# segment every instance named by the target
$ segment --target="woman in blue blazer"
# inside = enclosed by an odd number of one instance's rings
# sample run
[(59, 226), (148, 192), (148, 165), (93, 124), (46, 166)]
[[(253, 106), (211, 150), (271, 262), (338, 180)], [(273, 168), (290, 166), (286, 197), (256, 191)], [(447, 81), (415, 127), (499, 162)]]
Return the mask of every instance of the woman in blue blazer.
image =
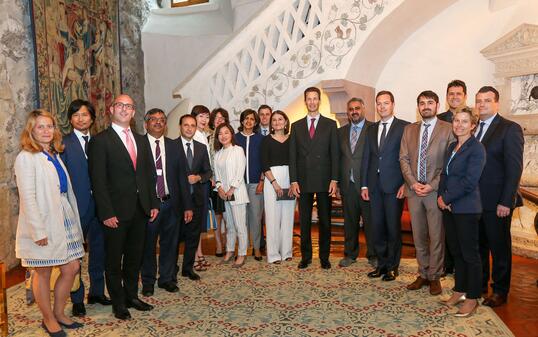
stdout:
[(460, 317), (466, 317), (472, 315), (476, 310), (481, 292), (481, 261), (479, 251), (479, 220), (482, 210), (479, 188), (479, 180), (486, 161), (486, 155), (484, 147), (473, 135), (479, 118), (469, 109), (464, 109), (453, 117), (453, 131), (458, 141), (449, 146), (443, 172), (441, 174), (439, 186), (438, 205), (443, 211), (443, 218), (449, 248), (455, 262), (455, 285), (453, 295), (443, 303), (453, 306), (463, 302), (455, 316)]

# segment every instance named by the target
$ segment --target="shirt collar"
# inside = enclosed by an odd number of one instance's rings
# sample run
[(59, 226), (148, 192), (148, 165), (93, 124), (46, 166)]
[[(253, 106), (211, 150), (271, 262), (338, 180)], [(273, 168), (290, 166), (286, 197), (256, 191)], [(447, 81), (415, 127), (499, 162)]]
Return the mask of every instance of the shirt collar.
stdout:
[(321, 114), (318, 112), (316, 116), (312, 116), (308, 115), (305, 117), (307, 117), (307, 121), (309, 122), (313, 119), (317, 120), (316, 121), (316, 123), (319, 119)]
[(147, 132), (148, 139), (149, 139), (151, 143), (155, 143), (156, 140), (159, 140), (159, 143), (162, 144), (164, 143), (164, 136), (162, 136), (158, 138), (156, 138), (152, 136), (148, 133)]
[[(114, 130), (119, 134), (123, 134), (123, 130), (125, 130), (125, 128), (121, 126), (114, 123), (111, 124), (111, 125)], [(127, 129), (132, 131), (129, 126)]]
[(181, 137), (181, 138), (183, 146), (186, 146), (187, 143), (191, 143), (191, 145), (194, 141), (194, 139), (188, 140), (182, 136)]
[(438, 118), (436, 117), (433, 118), (429, 121), (428, 122), (424, 121), (421, 122), (421, 127), (425, 127), (425, 124), (429, 124), (430, 126), (429, 130), (432, 130), (435, 126)]
[(90, 132), (89, 132), (86, 134), (84, 134), (80, 131), (76, 129), (73, 129), (73, 131), (77, 138), (82, 139), (83, 136), (87, 136), (88, 137), (88, 141), (91, 137)]
[(362, 129), (363, 128), (365, 123), (365, 119), (363, 118), (360, 122), (356, 124), (352, 122), (350, 124), (351, 128), (356, 127), (358, 127)]
[(494, 114), (490, 117), (485, 120), (481, 121), (480, 119), (479, 124), (482, 122), (483, 122), (487, 125), (489, 126), (493, 120), (497, 115), (499, 113), (496, 113)]
[(391, 125), (394, 120), (395, 116), (394, 118), (394, 115), (392, 115), (391, 118), (386, 121), (384, 121), (380, 120), (379, 123), (380, 121), (380, 126), (384, 125), (382, 124), (385, 123), (388, 125)]

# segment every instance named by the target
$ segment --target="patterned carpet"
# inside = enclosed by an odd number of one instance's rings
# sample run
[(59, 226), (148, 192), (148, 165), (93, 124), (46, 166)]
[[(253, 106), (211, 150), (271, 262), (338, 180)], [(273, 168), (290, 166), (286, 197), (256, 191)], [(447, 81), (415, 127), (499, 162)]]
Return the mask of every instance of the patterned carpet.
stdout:
[[(454, 282), (450, 277), (443, 280), (444, 294), (440, 296), (431, 296), (426, 288), (412, 292), (406, 290), (405, 285), (415, 279), (416, 264), (415, 260), (402, 260), (399, 279), (392, 282), (368, 279), (365, 274), (372, 269), (362, 260), (346, 269), (338, 268), (336, 259), (332, 259), (333, 267), (330, 271), (321, 270), (317, 261), (307, 270), (297, 270), (297, 259), (278, 265), (270, 265), (249, 259), (240, 271), (227, 266), (218, 266), (215, 258), (210, 260), (213, 264), (208, 271), (201, 273), (203, 281), (195, 282), (180, 278), (180, 293), (170, 294), (156, 287), (155, 296), (144, 299), (155, 306), (155, 310), (148, 312), (130, 311), (134, 319), (129, 321), (120, 321), (113, 318), (111, 308), (98, 305), (86, 305), (88, 315), (80, 321), (86, 324), (84, 328), (68, 332), (69, 336), (392, 336), (514, 336), (490, 308), (481, 306), (475, 315), (469, 318), (455, 318), (450, 314), (456, 311), (439, 304), (439, 298), (448, 294)], [(40, 317), (37, 306), (26, 306), (23, 284), (8, 289), (9, 331), (12, 336), (46, 336), (40, 328)]]

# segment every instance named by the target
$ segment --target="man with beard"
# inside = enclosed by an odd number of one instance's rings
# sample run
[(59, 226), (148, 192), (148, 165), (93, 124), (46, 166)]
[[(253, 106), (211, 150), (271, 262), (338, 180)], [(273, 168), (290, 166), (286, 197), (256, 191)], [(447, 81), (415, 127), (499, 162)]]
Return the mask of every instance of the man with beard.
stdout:
[(319, 236), (319, 256), (322, 269), (330, 269), (331, 265), (329, 261), (331, 234), (330, 223), (331, 197), (336, 195), (338, 174), (338, 143), (336, 122), (321, 115), (319, 111), (321, 91), (315, 87), (308, 87), (303, 94), (308, 113), (306, 117), (299, 120), (292, 124), (290, 139), (290, 159), (289, 170), (291, 186), (290, 193), (299, 199), (299, 205), (301, 236), (301, 250), (302, 258), (298, 266), (299, 270), (307, 268), (312, 259), (312, 242), (311, 237), (312, 211), (315, 195), (317, 201)]
[(356, 262), (359, 252), (359, 239), (358, 241), (361, 215), (363, 220), (363, 225), (367, 248), (366, 256), (370, 264), (374, 267), (377, 265), (371, 235), (369, 203), (361, 199), (360, 180), (361, 164), (367, 130), (373, 123), (365, 119), (365, 105), (363, 99), (352, 97), (347, 104), (347, 112), (349, 123), (338, 130), (340, 153), (340, 161), (341, 165), (339, 181), (339, 190), (342, 196), (342, 200), (344, 213), (344, 230), (345, 234), (344, 257), (339, 263), (339, 267), (347, 267)]
[(411, 217), (413, 240), (415, 244), (419, 275), (416, 280), (406, 287), (410, 290), (417, 290), (429, 284), (430, 295), (439, 295), (442, 291), (440, 280), (443, 270), (443, 266), (445, 246), (445, 235), (441, 211), (437, 205), (437, 191), (446, 153), (448, 146), (453, 140), (451, 124), (435, 118), (439, 107), (439, 99), (437, 94), (431, 91), (423, 91), (417, 98), (417, 106), (422, 120), (405, 127), (400, 149), (400, 164), (405, 183), (405, 193), (408, 199), (408, 206)]

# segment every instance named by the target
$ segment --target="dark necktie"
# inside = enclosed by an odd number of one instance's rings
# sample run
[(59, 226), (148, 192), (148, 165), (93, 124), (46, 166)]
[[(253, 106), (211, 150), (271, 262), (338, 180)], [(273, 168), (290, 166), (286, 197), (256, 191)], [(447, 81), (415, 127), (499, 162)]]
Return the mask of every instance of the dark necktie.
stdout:
[[(187, 148), (187, 152), (186, 155), (190, 173), (192, 172), (193, 154), (191, 147), (190, 148), (191, 143), (187, 142), (189, 143), (186, 143)], [(190, 185), (190, 192), (192, 195), (193, 191), (193, 186), (192, 184), (188, 184)]]
[(383, 125), (383, 127), (379, 143), (379, 149), (380, 151), (383, 147), (386, 137), (386, 125), (389, 123), (385, 122), (381, 124)]
[(480, 122), (479, 130), (475, 137), (479, 141), (481, 141), (481, 139), (485, 122), (481, 121), (483, 122)]
[(155, 164), (157, 172), (159, 173), (159, 169), (161, 174), (157, 174), (157, 184), (156, 182), (157, 190), (157, 195), (160, 199), (161, 198), (165, 196), (165, 189), (163, 169), (162, 163), (161, 152), (159, 141), (160, 140), (155, 140), (156, 145), (155, 154), (156, 159)]
[(315, 118), (311, 118), (311, 122), (309, 130), (309, 134), (311, 139), (313, 139), (315, 134), (315, 120), (316, 120)]
[(264, 129), (262, 131), (263, 136), (266, 136), (267, 135), (267, 131), (268, 130)]
[(428, 129), (430, 125), (431, 124), (424, 124), (424, 130), (422, 135), (420, 148), (419, 165), (420, 171), (419, 178), (419, 182), (422, 183), (426, 183), (426, 164), (427, 160), (426, 156), (428, 144)]
[(88, 144), (89, 136), (82, 136), (82, 137), (84, 140), (85, 141), (84, 146), (84, 152), (86, 155), (87, 157), (88, 149)]

